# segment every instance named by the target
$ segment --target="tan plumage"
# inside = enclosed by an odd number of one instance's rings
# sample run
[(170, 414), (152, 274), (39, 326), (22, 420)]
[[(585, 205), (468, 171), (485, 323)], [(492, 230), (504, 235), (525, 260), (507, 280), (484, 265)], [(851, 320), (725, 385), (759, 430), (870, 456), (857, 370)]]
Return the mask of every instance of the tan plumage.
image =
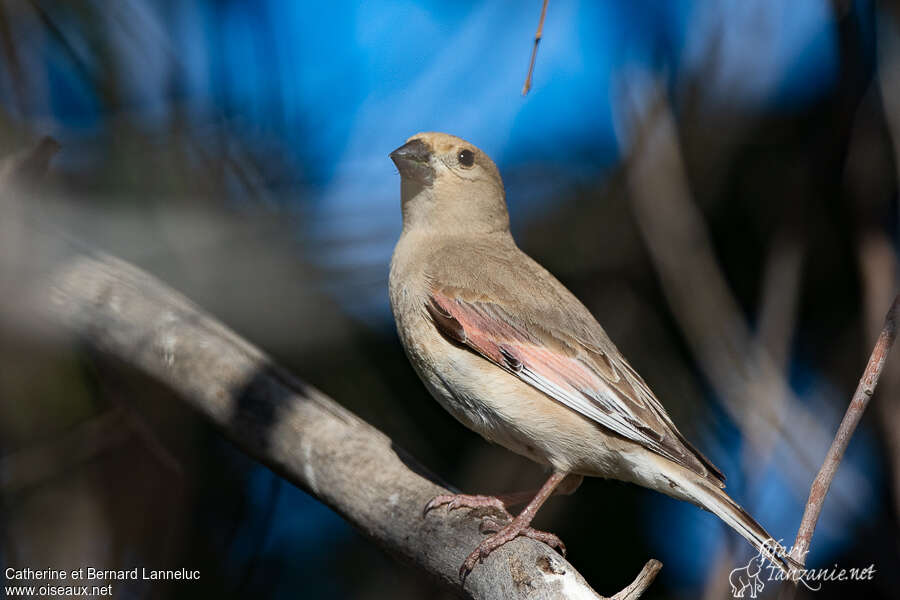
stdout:
[[(548, 481), (546, 495), (537, 497), (515, 521), (477, 548), (462, 567), (463, 574), (494, 548), (518, 535), (528, 535), (532, 515), (565, 474), (607, 477), (633, 482), (693, 503), (717, 514), (757, 548), (771, 538), (754, 520), (725, 494), (723, 474), (684, 438), (649, 387), (623, 357), (587, 308), (547, 271), (518, 248), (510, 233), (502, 180), (492, 160), (468, 142), (447, 134), (424, 133), (416, 135), (391, 155), (401, 173), (403, 230), (391, 263), (390, 298), (400, 337), (413, 366), (436, 399), (459, 421), (488, 439), (553, 469), (559, 476)], [(771, 559), (785, 569), (788, 561), (764, 549)]]

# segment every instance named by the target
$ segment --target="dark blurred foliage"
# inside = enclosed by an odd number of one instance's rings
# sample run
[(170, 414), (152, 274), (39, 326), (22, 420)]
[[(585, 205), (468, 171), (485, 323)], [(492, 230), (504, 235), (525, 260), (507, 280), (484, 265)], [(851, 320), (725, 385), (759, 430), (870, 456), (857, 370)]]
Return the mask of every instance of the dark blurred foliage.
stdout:
[[(822, 431), (834, 432), (872, 346), (872, 323), (888, 308), (865, 294), (872, 239), (888, 243), (889, 268), (876, 279), (894, 291), (897, 224), (897, 137), (900, 133), (900, 43), (894, 6), (866, 1), (551, 2), (531, 96), (518, 97), (540, 3), (352, 2), (66, 2), (0, 1), (0, 146), (8, 154), (50, 134), (63, 145), (47, 180), (42, 213), (69, 233), (153, 272), (308, 381), (382, 430), (439, 476), (468, 492), (503, 492), (536, 486), (541, 469), (467, 432), (430, 398), (403, 356), (386, 304), (387, 263), (399, 229), (399, 182), (386, 154), (418, 130), (444, 130), (472, 140), (496, 159), (505, 178), (516, 237), (523, 248), (553, 272), (585, 302), (668, 407), (676, 423), (727, 473), (731, 494), (777, 536), (793, 539), (811, 479), (830, 439), (800, 439), (816, 463), (787, 469), (792, 447), (780, 440), (766, 458), (758, 457), (696, 356), (646, 245), (629, 182), (631, 128), (622, 106), (625, 89), (652, 115), (653, 95), (639, 81), (656, 81), (673, 113), (688, 187), (710, 235), (718, 266), (751, 332), (765, 337), (763, 306), (793, 284), (795, 308), (774, 335), (785, 347), (782, 367), (794, 393)], [(0, 350), (0, 471), (39, 452), (41, 467), (26, 481), (1, 480), (4, 567), (200, 568), (199, 584), (117, 585), (117, 598), (443, 598), (447, 593), (382, 552), (318, 502), (244, 456), (166, 390), (116, 362), (76, 347), (60, 347), (3, 323)], [(543, 508), (536, 523), (561, 535), (577, 568), (601, 594), (621, 589), (651, 556), (666, 564), (647, 598), (722, 598), (722, 571), (744, 564), (752, 551), (709, 514), (633, 486), (596, 480)], [(899, 429), (888, 399), (900, 392), (888, 377), (854, 439), (813, 542), (810, 565), (877, 566), (874, 582), (825, 586), (815, 597), (895, 597), (900, 586), (898, 552)], [(766, 287), (767, 273), (789, 247), (801, 257), (788, 282)]]

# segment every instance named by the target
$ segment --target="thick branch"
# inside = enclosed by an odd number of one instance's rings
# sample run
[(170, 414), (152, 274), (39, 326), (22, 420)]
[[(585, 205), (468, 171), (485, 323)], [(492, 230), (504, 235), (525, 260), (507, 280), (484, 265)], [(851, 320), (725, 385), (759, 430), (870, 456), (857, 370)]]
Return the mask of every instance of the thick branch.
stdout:
[[(246, 452), (327, 504), (374, 541), (471, 598), (600, 598), (571, 565), (544, 544), (522, 537), (498, 550), (472, 572), (462, 588), (457, 574), (460, 563), (482, 538), (477, 521), (465, 511), (434, 511), (424, 518), (421, 509), (432, 496), (446, 491), (387, 437), (311, 387), (291, 376), (258, 350), (184, 298), (149, 275), (128, 264), (102, 254), (84, 253), (60, 262), (33, 290), (35, 302), (49, 322), (61, 325), (91, 345), (126, 362), (171, 387), (198, 412), (218, 426)], [(636, 598), (658, 569), (658, 563), (650, 561), (629, 598)]]
[(896, 317), (900, 294), (894, 300), (886, 316), (884, 325), (851, 401), (821, 468), (812, 485), (802, 520), (791, 554), (792, 558), (803, 564), (828, 491), (852, 436), (873, 394), (887, 357), (896, 337), (897, 330)]
[[(35, 231), (16, 196), (34, 175), (28, 165), (38, 164), (38, 176), (57, 145), (48, 139), (22, 158), (0, 164), (0, 239), (9, 243), (0, 257), (0, 280), (14, 275), (17, 284), (0, 304), (0, 318), (18, 325), (50, 324), (50, 334), (58, 327), (167, 385), (251, 455), (335, 510), (374, 541), (470, 598), (601, 599), (572, 566), (543, 543), (521, 537), (497, 550), (461, 584), (457, 576), (459, 565), (481, 539), (477, 521), (463, 511), (421, 513), (428, 499), (446, 490), (385, 435), (275, 364), (271, 359), (175, 291), (134, 266), (67, 240), (62, 232)], [(651, 559), (634, 581), (614, 598), (638, 599), (662, 566)], [(23, 454), (21, 464), (38, 462)]]

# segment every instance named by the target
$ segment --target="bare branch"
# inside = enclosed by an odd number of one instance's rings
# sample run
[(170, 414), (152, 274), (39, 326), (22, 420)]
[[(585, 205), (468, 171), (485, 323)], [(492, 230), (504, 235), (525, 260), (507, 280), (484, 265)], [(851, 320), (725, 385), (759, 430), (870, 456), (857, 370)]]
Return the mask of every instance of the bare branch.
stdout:
[[(46, 324), (67, 330), (92, 347), (129, 364), (170, 387), (189, 405), (218, 427), (244, 451), (334, 509), (369, 538), (469, 598), (600, 598), (571, 564), (542, 543), (521, 537), (497, 550), (461, 584), (457, 568), (482, 538), (475, 518), (466, 511), (436, 511), (423, 518), (422, 508), (432, 496), (448, 491), (387, 437), (313, 388), (293, 377), (260, 351), (173, 290), (132, 265), (100, 253), (58, 249), (42, 253), (44, 263), (35, 269), (44, 275), (29, 280), (30, 310)], [(646, 569), (628, 597), (635, 599), (652, 579)]]
[(885, 318), (884, 325), (861, 378), (823, 464), (811, 487), (809, 497), (795, 542), (791, 552), (791, 557), (803, 564), (828, 491), (851, 438), (873, 394), (887, 357), (893, 345), (897, 333), (896, 314), (900, 298), (899, 294), (894, 300)]
[[(873, 86), (873, 97), (879, 105), (877, 110), (883, 115), (887, 137), (885, 149), (894, 168), (890, 174), (894, 185), (884, 191), (880, 199), (886, 209), (897, 203), (893, 192), (900, 183), (900, 101), (900, 28), (900, 13), (897, 6), (889, 3), (882, 3), (880, 17), (877, 21), (877, 85)], [(867, 338), (872, 341), (878, 336), (883, 308), (898, 288), (898, 259), (893, 243), (884, 229), (889, 223), (878, 214), (860, 233), (859, 265), (863, 286)], [(900, 364), (896, 361), (887, 367), (880, 380), (881, 392), (879, 402), (873, 407), (878, 416), (877, 422), (883, 430), (887, 454), (892, 466), (894, 510), (900, 516), (900, 392)], [(865, 196), (863, 185), (869, 181), (869, 171), (865, 171), (867, 177), (858, 177), (856, 200), (878, 198), (871, 192)], [(871, 145), (861, 146), (858, 153), (865, 156), (861, 163), (871, 161)]]
[(538, 26), (535, 36), (533, 48), (526, 78), (522, 91), (523, 96), (527, 95), (531, 88), (532, 77), (535, 65), (537, 51), (542, 35), (542, 31), (547, 9), (548, 0), (543, 0), (542, 8)]
[(635, 600), (640, 597), (650, 584), (652, 583), (662, 567), (662, 563), (654, 559), (652, 559), (647, 562), (642, 570), (631, 584), (611, 598), (614, 600)]

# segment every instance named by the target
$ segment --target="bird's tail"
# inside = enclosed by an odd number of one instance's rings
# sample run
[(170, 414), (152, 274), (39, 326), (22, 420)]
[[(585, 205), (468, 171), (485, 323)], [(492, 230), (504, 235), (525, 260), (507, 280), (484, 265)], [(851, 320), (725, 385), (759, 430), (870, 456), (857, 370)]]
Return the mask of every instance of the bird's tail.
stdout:
[(717, 486), (704, 480), (694, 480), (689, 482), (681, 482), (683, 486), (688, 483), (686, 492), (698, 505), (716, 515), (748, 541), (754, 548), (772, 564), (790, 577), (801, 572), (803, 567), (788, 555), (787, 550), (766, 531), (754, 518)]

